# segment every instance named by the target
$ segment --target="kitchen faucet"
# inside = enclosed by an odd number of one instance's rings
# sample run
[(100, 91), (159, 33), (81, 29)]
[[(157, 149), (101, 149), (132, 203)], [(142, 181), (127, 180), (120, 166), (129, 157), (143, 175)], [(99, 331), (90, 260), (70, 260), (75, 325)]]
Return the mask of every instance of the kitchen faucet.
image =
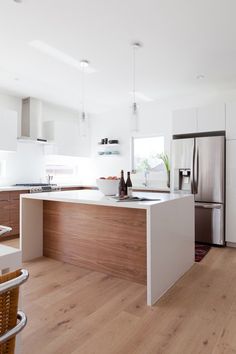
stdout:
[(148, 187), (149, 182), (148, 179), (149, 171), (147, 170), (144, 171), (144, 176), (145, 180), (143, 184), (145, 187)]
[(48, 173), (47, 178), (47, 182), (50, 186), (52, 179), (53, 181), (53, 175), (49, 175)]

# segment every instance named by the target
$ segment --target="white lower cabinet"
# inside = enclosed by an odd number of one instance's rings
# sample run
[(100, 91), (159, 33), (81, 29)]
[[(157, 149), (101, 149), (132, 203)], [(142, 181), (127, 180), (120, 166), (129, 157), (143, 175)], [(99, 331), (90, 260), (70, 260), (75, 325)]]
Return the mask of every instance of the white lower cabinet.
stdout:
[(16, 151), (17, 149), (17, 112), (9, 110), (0, 110), (0, 150), (5, 151)]
[(226, 242), (236, 243), (236, 140), (228, 140), (226, 143)]

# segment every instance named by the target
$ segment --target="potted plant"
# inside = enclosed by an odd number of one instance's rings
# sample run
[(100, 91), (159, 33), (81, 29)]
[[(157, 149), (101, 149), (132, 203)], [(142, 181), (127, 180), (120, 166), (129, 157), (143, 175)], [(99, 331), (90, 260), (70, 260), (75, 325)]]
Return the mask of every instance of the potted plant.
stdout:
[(159, 157), (163, 162), (164, 163), (167, 174), (167, 187), (170, 188), (170, 161), (169, 156), (165, 153), (163, 153), (159, 155)]

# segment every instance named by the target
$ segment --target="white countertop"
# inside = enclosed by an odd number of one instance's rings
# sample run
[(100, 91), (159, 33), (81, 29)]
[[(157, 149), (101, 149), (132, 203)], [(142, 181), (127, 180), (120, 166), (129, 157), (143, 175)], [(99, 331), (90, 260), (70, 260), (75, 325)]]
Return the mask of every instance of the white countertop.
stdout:
[[(166, 187), (160, 187), (154, 186), (146, 187), (142, 185), (135, 185), (134, 184), (133, 189), (136, 189), (144, 191), (148, 191), (165, 192), (170, 192), (170, 189)], [(26, 186), (28, 187), (20, 186), (16, 186), (12, 185), (10, 186), (0, 186), (0, 192), (7, 191), (26, 191), (33, 187)], [(97, 188), (97, 186), (96, 185), (92, 185), (74, 184), (58, 184), (55, 186), (62, 188), (71, 188), (75, 187), (82, 188)]]
[(30, 189), (30, 187), (26, 187), (10, 186), (3, 186), (1, 187), (0, 188), (0, 192), (9, 191), (18, 191), (23, 190), (23, 191), (25, 190), (26, 191)]
[(136, 192), (132, 194), (135, 196), (145, 197), (151, 199), (161, 199), (159, 200), (148, 201), (130, 202), (120, 202), (115, 200), (111, 197), (103, 195), (100, 191), (94, 190), (81, 190), (79, 191), (67, 191), (43, 193), (26, 194), (22, 194), (20, 198), (38, 200), (56, 201), (74, 203), (88, 204), (92, 204), (106, 206), (124, 207), (128, 208), (149, 209), (151, 206), (172, 200), (177, 199), (189, 197), (178, 194), (164, 193)]

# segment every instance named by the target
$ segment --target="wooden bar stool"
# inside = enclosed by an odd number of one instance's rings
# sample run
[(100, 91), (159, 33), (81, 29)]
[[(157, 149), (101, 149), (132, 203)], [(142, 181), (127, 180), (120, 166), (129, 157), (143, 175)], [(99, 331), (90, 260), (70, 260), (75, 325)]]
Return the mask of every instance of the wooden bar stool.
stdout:
[(18, 333), (21, 332), (26, 325), (27, 319), (25, 315), (22, 311), (18, 311), (19, 287), (21, 285), (28, 279), (29, 275), (28, 270), (23, 269), (8, 273), (0, 276), (0, 354), (14, 354), (15, 348), (15, 338)]

